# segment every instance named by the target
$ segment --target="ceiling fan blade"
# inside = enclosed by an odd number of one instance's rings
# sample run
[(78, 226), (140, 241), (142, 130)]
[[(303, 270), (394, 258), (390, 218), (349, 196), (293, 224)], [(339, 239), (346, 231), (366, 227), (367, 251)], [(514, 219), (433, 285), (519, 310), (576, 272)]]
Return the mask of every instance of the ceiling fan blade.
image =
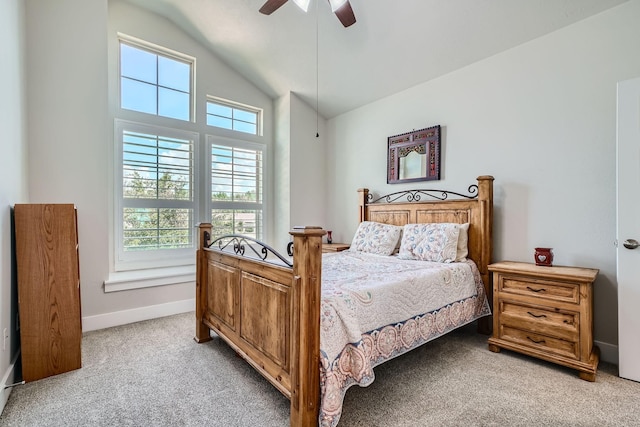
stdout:
[(334, 12), (343, 25), (344, 27), (348, 27), (355, 23), (356, 21), (355, 15), (349, 1), (347, 0), (344, 5), (343, 5)]
[(287, 0), (267, 0), (264, 4), (259, 10), (259, 12), (269, 16), (271, 14), (287, 2)]

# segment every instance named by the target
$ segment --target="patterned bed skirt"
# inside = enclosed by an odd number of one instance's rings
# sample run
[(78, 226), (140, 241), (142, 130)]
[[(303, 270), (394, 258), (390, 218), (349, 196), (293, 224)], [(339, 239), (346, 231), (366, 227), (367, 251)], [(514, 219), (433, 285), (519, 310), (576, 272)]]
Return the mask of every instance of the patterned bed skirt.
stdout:
[(428, 313), (414, 317), (403, 322), (385, 326), (362, 335), (362, 339), (356, 343), (347, 344), (335, 360), (330, 361), (324, 352), (321, 352), (321, 398), (319, 420), (319, 425), (323, 427), (335, 427), (340, 419), (344, 397), (347, 389), (357, 384), (364, 388), (375, 380), (374, 367), (418, 347), (423, 344), (480, 318), (491, 314), (483, 286), (479, 285), (477, 295), (453, 303)]

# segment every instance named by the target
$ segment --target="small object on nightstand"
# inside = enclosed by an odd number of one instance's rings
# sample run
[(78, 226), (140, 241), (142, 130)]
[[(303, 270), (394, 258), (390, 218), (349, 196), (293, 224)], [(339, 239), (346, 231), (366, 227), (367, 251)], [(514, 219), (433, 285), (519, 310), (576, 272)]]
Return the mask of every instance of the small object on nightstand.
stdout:
[(552, 266), (553, 256), (552, 248), (535, 248), (534, 258), (536, 265), (541, 266)]
[(331, 230), (327, 230), (327, 243), (330, 244), (332, 243), (332, 232)]

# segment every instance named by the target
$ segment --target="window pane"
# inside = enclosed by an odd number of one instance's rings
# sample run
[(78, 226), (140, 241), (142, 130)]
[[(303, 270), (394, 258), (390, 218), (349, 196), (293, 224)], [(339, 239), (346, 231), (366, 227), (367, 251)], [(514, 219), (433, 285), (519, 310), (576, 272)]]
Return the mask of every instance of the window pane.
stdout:
[(152, 136), (132, 134), (125, 132), (123, 136), (123, 198), (157, 198), (157, 148), (156, 139)]
[(121, 42), (121, 98), (120, 102), (121, 108), (186, 121), (191, 120), (191, 108), (192, 102), (191, 85), (192, 63), (188, 59), (182, 60), (177, 60), (163, 54), (161, 49), (156, 50), (150, 47), (146, 50), (133, 47)]
[(210, 102), (208, 102), (207, 105), (207, 114), (209, 114), (230, 118), (232, 118), (232, 108), (227, 106), (222, 105)]
[(257, 134), (257, 127), (255, 124), (251, 124), (249, 123), (236, 121), (235, 123), (234, 121), (234, 130), (236, 130), (242, 132), (253, 134)]
[(234, 109), (234, 119), (237, 120), (255, 124), (257, 121), (257, 114), (254, 112), (250, 112), (238, 109)]
[(194, 198), (193, 189), (193, 145), (191, 141), (178, 139), (164, 138), (153, 135), (142, 134), (124, 131), (123, 136), (123, 198), (128, 199), (147, 199), (180, 200), (190, 201)]
[(233, 124), (231, 119), (224, 118), (219, 116), (207, 115), (207, 125), (214, 126), (226, 129), (232, 129)]
[(257, 135), (258, 129), (258, 112), (240, 108), (236, 108), (213, 102), (207, 102), (207, 123), (208, 125)]
[(164, 249), (176, 249), (193, 247), (192, 236), (190, 232), (193, 222), (193, 209), (123, 208), (123, 245), (125, 251), (140, 251)]
[(122, 77), (121, 82), (121, 108), (147, 113), (157, 115), (156, 105), (157, 107), (156, 90), (156, 86)]
[(219, 237), (226, 234), (240, 234), (257, 239), (262, 239), (259, 223), (261, 225), (262, 217), (262, 210), (234, 210), (212, 209), (212, 233), (214, 237)]
[(183, 120), (189, 120), (190, 114), (189, 101), (190, 97), (188, 93), (179, 92), (171, 89), (159, 88), (158, 90), (159, 94), (158, 111), (158, 115)]
[(190, 65), (186, 63), (160, 56), (158, 59), (158, 84), (165, 87), (185, 92), (190, 92)]
[(191, 145), (179, 140), (165, 139), (161, 139), (159, 142), (158, 167), (161, 178), (158, 184), (158, 196), (160, 199), (175, 200), (191, 200), (193, 196), (191, 189), (191, 179), (193, 163)]
[(156, 67), (157, 55), (149, 52), (126, 45), (121, 43), (121, 75), (123, 76), (153, 84), (157, 84), (156, 77)]
[(218, 146), (212, 146), (211, 169), (211, 201), (220, 201), (262, 202), (262, 156), (260, 151)]

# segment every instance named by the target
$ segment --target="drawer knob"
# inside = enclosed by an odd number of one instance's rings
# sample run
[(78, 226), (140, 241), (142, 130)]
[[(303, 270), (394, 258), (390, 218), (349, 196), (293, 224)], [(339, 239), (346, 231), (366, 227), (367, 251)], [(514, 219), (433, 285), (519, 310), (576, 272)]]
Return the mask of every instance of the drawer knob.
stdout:
[(548, 317), (544, 314), (537, 315), (529, 311), (527, 313), (532, 316), (536, 318), (545, 318)]
[(528, 286), (527, 285), (527, 289), (533, 292), (539, 293), (537, 292), (543, 292), (547, 290), (545, 288), (535, 289)]

